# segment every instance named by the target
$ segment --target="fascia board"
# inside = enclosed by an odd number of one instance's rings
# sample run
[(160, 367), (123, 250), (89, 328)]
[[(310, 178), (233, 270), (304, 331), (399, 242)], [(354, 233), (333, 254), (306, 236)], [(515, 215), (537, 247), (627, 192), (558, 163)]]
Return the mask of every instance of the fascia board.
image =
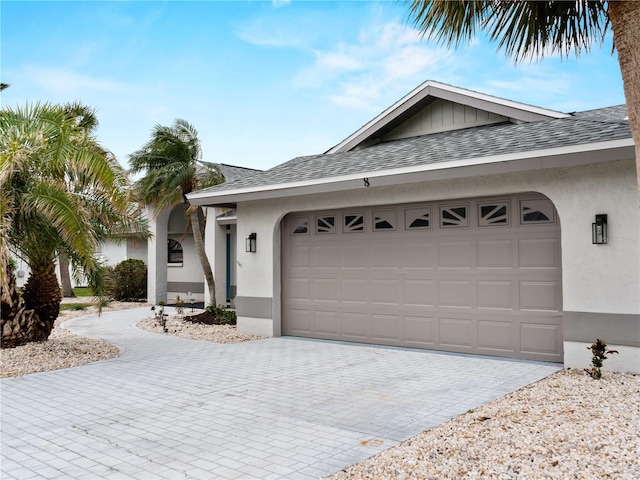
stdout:
[(429, 96), (492, 112), (510, 118), (526, 122), (537, 121), (553, 118), (563, 118), (571, 116), (565, 113), (520, 103), (433, 81), (428, 81), (406, 95), (340, 143), (328, 150), (326, 154), (346, 152), (357, 146), (393, 120)]
[(304, 181), (254, 187), (241, 188), (229, 191), (193, 193), (188, 195), (189, 200), (193, 205), (212, 206), (248, 201), (351, 190), (364, 188), (364, 178), (368, 179), (370, 187), (386, 186), (427, 181), (472, 177), (553, 168), (560, 168), (578, 165), (607, 162), (634, 158), (635, 150), (633, 139), (625, 139), (540, 150), (445, 162), (354, 174)]

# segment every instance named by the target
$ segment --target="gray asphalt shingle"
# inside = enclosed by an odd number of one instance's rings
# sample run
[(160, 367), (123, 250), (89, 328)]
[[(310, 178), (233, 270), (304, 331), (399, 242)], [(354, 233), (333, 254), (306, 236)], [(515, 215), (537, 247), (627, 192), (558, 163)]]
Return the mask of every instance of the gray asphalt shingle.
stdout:
[(237, 189), (282, 184), (297, 181), (312, 180), (354, 174), (375, 172), (405, 167), (433, 164), (505, 154), (519, 153), (592, 143), (631, 138), (625, 105), (621, 105), (577, 113), (569, 117), (537, 122), (516, 124), (506, 123), (438, 133), (386, 142), (343, 153), (314, 155), (295, 158), (272, 169), (201, 191), (206, 192), (230, 191)]

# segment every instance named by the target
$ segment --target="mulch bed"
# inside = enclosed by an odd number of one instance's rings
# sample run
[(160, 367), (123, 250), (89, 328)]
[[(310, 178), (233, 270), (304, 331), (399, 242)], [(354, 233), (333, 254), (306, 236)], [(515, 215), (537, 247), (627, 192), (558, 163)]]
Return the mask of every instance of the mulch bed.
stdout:
[(198, 324), (215, 325), (219, 325), (230, 324), (228, 321), (222, 318), (219, 318), (214, 315), (206, 311), (201, 313), (193, 315), (185, 316), (184, 321), (193, 323)]

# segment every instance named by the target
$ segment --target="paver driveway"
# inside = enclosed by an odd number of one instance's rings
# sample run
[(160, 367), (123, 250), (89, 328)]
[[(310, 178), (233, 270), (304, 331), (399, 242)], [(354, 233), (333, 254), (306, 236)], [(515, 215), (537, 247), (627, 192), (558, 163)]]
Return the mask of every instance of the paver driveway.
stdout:
[(119, 358), (74, 368), (2, 380), (1, 426), (2, 430), (2, 479), (193, 479), (278, 478), (297, 479), (318, 478), (362, 460), (424, 430), (557, 371), (561, 365), (299, 339), (288, 337), (231, 345), (221, 345), (147, 333), (134, 328), (135, 321), (150, 315), (146, 308), (78, 318), (66, 323), (71, 330), (87, 336), (104, 338), (124, 348)]

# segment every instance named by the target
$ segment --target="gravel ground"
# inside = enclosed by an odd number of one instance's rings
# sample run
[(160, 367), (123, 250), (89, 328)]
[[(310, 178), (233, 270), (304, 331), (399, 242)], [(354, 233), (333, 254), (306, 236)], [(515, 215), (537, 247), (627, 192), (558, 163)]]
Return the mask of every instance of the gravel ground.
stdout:
[(164, 333), (161, 325), (153, 318), (146, 319), (137, 323), (137, 328), (154, 333), (169, 335), (197, 340), (202, 340), (225, 344), (245, 342), (259, 339), (264, 337), (251, 336), (238, 334), (235, 326), (231, 325), (215, 325), (195, 324), (184, 320), (189, 315), (172, 315), (167, 318), (166, 323), (167, 333)]
[(375, 456), (328, 477), (332, 480), (361, 479), (569, 479), (640, 479), (640, 376), (604, 372), (602, 380), (593, 380), (582, 370), (563, 370), (549, 377), (427, 431)]
[[(608, 372), (604, 372), (602, 380), (594, 380), (581, 370), (563, 370), (536, 383), (482, 406), (337, 473), (327, 478), (333, 480), (360, 479), (382, 480), (425, 479), (621, 479), (640, 480), (640, 376)], [(49, 341), (0, 351), (2, 364), (1, 377), (9, 377), (85, 364), (117, 356), (118, 348), (105, 342), (77, 336), (58, 325), (73, 317), (95, 313), (95, 307), (81, 311), (65, 311), (58, 319)], [(260, 338), (238, 335), (234, 326), (210, 326), (184, 322), (181, 315), (172, 315), (167, 319), (168, 335), (225, 343), (243, 342)], [(138, 323), (139, 329), (164, 334), (155, 320), (151, 318)], [(138, 307), (142, 304), (113, 302), (105, 311)]]

